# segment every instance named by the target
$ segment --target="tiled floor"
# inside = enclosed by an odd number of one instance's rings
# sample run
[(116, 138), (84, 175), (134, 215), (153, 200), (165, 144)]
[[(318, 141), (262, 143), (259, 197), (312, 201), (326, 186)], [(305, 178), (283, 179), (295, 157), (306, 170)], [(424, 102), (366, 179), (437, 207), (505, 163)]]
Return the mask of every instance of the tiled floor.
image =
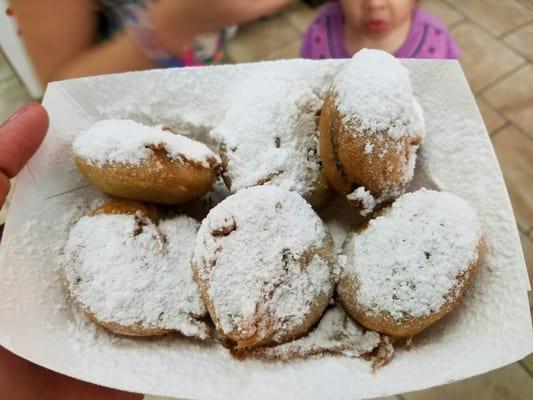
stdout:
[[(461, 62), (476, 97), (502, 167), (515, 212), (529, 272), (533, 282), (533, 0), (422, 0), (422, 6), (446, 23), (462, 50)], [(235, 62), (266, 60), (297, 57), (302, 35), (316, 11), (296, 2), (290, 9), (275, 17), (256, 22), (241, 28), (228, 49), (228, 60)], [(533, 355), (520, 362), (476, 378), (434, 389), (392, 397), (386, 400), (468, 400), (472, 399), (497, 400), (533, 400)], [(22, 104), (28, 101), (28, 97), (4, 61), (0, 57), (0, 121)], [(533, 306), (533, 295), (529, 303)]]

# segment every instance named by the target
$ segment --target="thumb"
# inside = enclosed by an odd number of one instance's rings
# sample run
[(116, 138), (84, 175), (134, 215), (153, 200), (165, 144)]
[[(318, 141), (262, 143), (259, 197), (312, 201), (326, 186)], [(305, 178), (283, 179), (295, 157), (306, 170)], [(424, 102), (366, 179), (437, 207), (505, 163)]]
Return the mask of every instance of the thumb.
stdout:
[(9, 178), (14, 177), (22, 168), (37, 149), (43, 140), (48, 127), (48, 116), (45, 109), (39, 103), (31, 103), (26, 106), (14, 114), (0, 126), (0, 172), (2, 172)]
[(30, 103), (7, 119), (0, 127), (0, 206), (2, 205), (9, 189), (9, 179), (14, 177), (22, 168), (37, 149), (43, 140), (48, 127), (48, 116), (45, 109), (39, 103)]

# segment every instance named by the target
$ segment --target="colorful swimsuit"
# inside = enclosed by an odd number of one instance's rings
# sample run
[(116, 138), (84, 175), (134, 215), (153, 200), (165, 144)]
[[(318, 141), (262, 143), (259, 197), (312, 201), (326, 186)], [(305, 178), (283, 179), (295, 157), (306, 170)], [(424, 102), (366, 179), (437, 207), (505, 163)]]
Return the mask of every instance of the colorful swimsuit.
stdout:
[[(454, 42), (445, 25), (435, 17), (417, 7), (414, 12), (410, 31), (407, 38), (401, 47), (393, 54), (397, 57), (404, 58), (458, 59), (460, 52), (458, 45)], [(300, 53), (301, 57), (311, 59), (340, 58), (349, 58), (353, 55), (346, 50), (343, 33), (345, 19), (343, 11), (339, 3), (335, 2), (326, 5), (313, 22), (304, 35)]]
[(216, 64), (222, 59), (224, 46), (226, 39), (232, 28), (222, 29), (218, 32), (198, 36), (179, 58), (168, 55), (156, 41), (145, 11), (151, 0), (98, 0), (98, 34), (101, 39), (107, 39), (113, 34), (124, 29), (129, 29), (142, 46), (144, 52), (160, 67), (194, 66)]

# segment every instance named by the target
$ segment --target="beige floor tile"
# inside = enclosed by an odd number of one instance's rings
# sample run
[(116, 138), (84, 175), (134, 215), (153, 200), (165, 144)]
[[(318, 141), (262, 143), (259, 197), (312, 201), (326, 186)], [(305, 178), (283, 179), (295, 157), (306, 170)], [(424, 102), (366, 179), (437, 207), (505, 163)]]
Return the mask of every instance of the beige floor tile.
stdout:
[(402, 395), (407, 400), (531, 400), (531, 395), (533, 392), (533, 380), (519, 364), (516, 363), (506, 367), (486, 374), (463, 381), (440, 387), (413, 393)]
[(320, 8), (312, 8), (296, 0), (284, 13), (285, 18), (291, 23), (291, 25), (301, 33), (304, 33), (314, 19), (319, 9)]
[(522, 233), (520, 233), (520, 237), (523, 251), (528, 271), (530, 283), (533, 289), (533, 239)]
[(424, 0), (420, 3), (422, 8), (438, 18), (448, 26), (450, 26), (464, 20), (465, 16), (441, 0)]
[(465, 22), (458, 25), (452, 29), (452, 33), (459, 45), (462, 51), (462, 55), (460, 61), (473, 90), (477, 91), (501, 77), (523, 63), (524, 59), (511, 50), (506, 46), (475, 25), (469, 22)]
[(532, 10), (533, 10), (533, 0), (518, 0), (520, 3), (524, 5), (528, 8)]
[(496, 130), (502, 127), (507, 121), (497, 113), (491, 106), (487, 104), (487, 102), (478, 96), (476, 100), (489, 134), (493, 133)]
[(268, 55), (279, 49), (292, 43), (300, 38), (300, 34), (281, 14), (279, 16), (256, 22), (240, 27), (236, 37), (229, 41), (227, 49), (227, 53), (230, 59), (235, 62), (249, 62), (262, 60)]
[(529, 133), (531, 138), (533, 138), (533, 64), (528, 64), (513, 73), (494, 86), (483, 93), (483, 98), (495, 108), (500, 110), (507, 118), (519, 126), (525, 131)]
[(290, 59), (299, 57), (299, 52), (301, 43), (300, 39), (284, 47), (274, 51), (274, 52), (263, 58), (266, 60), (271, 60)]
[(448, 0), (448, 1), (478, 24), (493, 34), (499, 36), (529, 21), (533, 20), (533, 12), (516, 0)]
[(14, 76), (4, 81), (0, 82), (0, 121), (4, 121), (8, 116), (31, 100), (26, 90)]
[(533, 183), (533, 141), (527, 137), (513, 126), (509, 126), (501, 131), (493, 137), (492, 142), (502, 169), (517, 221), (523, 230), (526, 231), (533, 226)]
[(531, 23), (509, 34), (504, 37), (504, 42), (511, 46), (514, 49), (521, 54), (526, 57), (531, 61), (533, 61), (533, 23)]

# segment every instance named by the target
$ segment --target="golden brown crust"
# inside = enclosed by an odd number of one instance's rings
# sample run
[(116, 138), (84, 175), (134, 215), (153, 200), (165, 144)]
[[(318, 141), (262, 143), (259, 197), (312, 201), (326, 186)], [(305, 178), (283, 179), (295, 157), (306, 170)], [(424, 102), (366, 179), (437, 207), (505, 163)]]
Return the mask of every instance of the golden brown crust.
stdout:
[[(390, 193), (396, 193), (402, 191), (408, 183), (404, 179), (411, 147), (420, 144), (422, 136), (408, 137), (394, 139), (385, 134), (367, 134), (363, 132), (358, 132), (354, 126), (349, 126), (343, 123), (343, 118), (335, 103), (335, 95), (329, 91), (325, 99), (320, 118), (319, 152), (328, 179), (335, 189), (341, 194), (348, 194), (358, 187), (362, 186), (373, 194), (375, 198), (390, 197)], [(367, 146), (371, 147), (373, 151), (365, 152)], [(398, 153), (397, 148), (403, 149)], [(386, 200), (393, 200), (392, 196)]]
[(165, 204), (180, 204), (200, 197), (209, 191), (216, 179), (217, 173), (217, 163), (215, 159), (210, 160), (210, 166), (207, 167), (199, 163), (184, 159), (177, 161), (170, 158), (165, 150), (154, 146), (152, 156), (138, 165), (114, 164), (95, 165), (75, 154), (75, 161), (80, 171), (90, 183), (109, 194), (130, 199), (147, 201)]
[(156, 205), (135, 200), (131, 200), (123, 198), (112, 198), (101, 206), (96, 209), (89, 214), (90, 216), (101, 215), (113, 215), (117, 214), (132, 215), (141, 215), (149, 218), (154, 221), (158, 221), (161, 217), (159, 210)]
[(226, 145), (222, 144), (220, 147), (219, 151), (219, 155), (221, 160), (221, 164), (222, 178), (227, 188), (231, 191), (232, 184), (232, 180), (231, 179), (226, 172), (228, 169), (228, 164), (229, 162), (227, 154), (227, 150)]
[(314, 185), (314, 189), (309, 195), (306, 199), (311, 205), (315, 210), (321, 210), (325, 208), (333, 200), (337, 193), (330, 183), (328, 179), (324, 170), (322, 169)]
[(98, 320), (94, 314), (88, 309), (83, 309), (84, 312), (90, 320), (102, 327), (116, 334), (127, 336), (143, 337), (156, 336), (160, 336), (168, 334), (175, 331), (157, 327), (147, 327), (136, 324), (131, 326), (124, 326), (114, 322), (105, 322)]
[(341, 277), (337, 286), (337, 291), (340, 302), (349, 315), (367, 328), (382, 333), (398, 338), (409, 338), (419, 333), (437, 321), (456, 308), (460, 303), (462, 297), (470, 284), (479, 264), (479, 253), (481, 250), (481, 241), (476, 250), (477, 256), (475, 261), (469, 265), (466, 271), (456, 279), (456, 283), (450, 290), (446, 301), (438, 311), (424, 317), (415, 318), (409, 316), (402, 320), (395, 320), (385, 313), (376, 316), (369, 313), (357, 303), (356, 299), (357, 287), (357, 282), (351, 277), (345, 276)]

